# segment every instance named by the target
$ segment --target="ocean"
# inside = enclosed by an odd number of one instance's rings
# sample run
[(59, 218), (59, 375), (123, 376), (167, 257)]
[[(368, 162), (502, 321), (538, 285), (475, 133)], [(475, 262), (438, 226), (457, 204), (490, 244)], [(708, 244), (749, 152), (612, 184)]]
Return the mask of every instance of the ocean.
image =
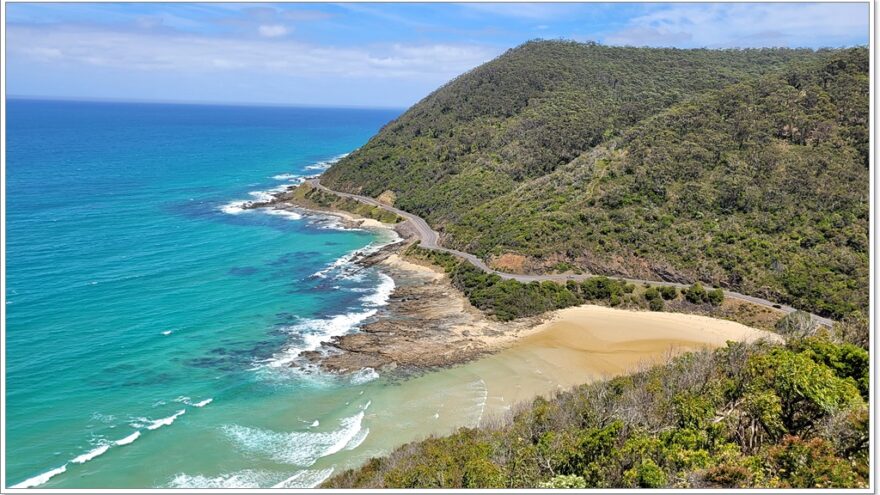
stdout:
[(359, 147), (400, 111), (392, 110), (296, 108), (11, 100), (7, 101), (7, 264), (6, 297), (7, 391), (6, 401), (7, 481), (9, 486), (53, 488), (244, 487), (313, 487), (343, 465), (352, 465), (380, 451), (360, 448), (369, 433), (364, 417), (377, 414), (372, 396), (386, 387), (373, 369), (338, 377), (290, 365), (302, 350), (313, 349), (332, 336), (355, 330), (385, 306), (395, 282), (375, 269), (353, 271), (347, 261), (354, 251), (372, 249), (395, 240), (390, 232), (344, 229), (333, 217), (261, 210), (241, 211), (241, 203), (325, 170), (338, 157)]

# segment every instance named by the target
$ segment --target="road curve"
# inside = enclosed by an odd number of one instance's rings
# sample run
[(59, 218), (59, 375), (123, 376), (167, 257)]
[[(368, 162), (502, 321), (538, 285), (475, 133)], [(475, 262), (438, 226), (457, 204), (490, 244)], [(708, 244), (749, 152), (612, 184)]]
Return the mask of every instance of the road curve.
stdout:
[[(450, 253), (471, 263), (485, 272), (495, 274), (504, 279), (511, 279), (526, 283), (534, 281), (546, 281), (565, 282), (571, 280), (578, 282), (596, 276), (592, 274), (571, 275), (565, 274), (543, 274), (535, 275), (515, 274), (498, 271), (487, 266), (484, 261), (472, 254), (444, 247), (439, 245), (439, 233), (432, 229), (423, 218), (381, 202), (374, 198), (370, 197), (335, 191), (322, 185), (319, 178), (312, 178), (305, 180), (319, 190), (375, 206), (394, 213), (405, 219), (414, 229), (420, 241), (420, 246), (428, 249)], [(731, 291), (724, 290), (725, 297), (749, 302), (758, 305), (778, 310), (788, 314), (798, 310), (790, 306), (772, 302), (768, 300)], [(627, 282), (684, 288), (690, 285), (673, 282), (612, 277)], [(818, 323), (830, 328), (835, 322), (831, 319), (812, 314), (812, 318)], [(713, 289), (709, 285), (706, 290)]]

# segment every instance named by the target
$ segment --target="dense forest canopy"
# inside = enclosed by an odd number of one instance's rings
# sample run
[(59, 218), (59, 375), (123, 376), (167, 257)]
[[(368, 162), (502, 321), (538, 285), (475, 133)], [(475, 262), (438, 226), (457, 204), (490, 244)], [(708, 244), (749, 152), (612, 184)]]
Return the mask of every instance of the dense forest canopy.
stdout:
[(543, 273), (561, 265), (596, 273), (692, 282), (697, 280), (771, 298), (835, 318), (868, 309), (868, 52), (866, 48), (835, 50), (689, 50), (611, 47), (558, 41), (537, 41), (524, 44), (446, 84), (385, 127), (373, 139), (323, 174), (322, 183), (334, 189), (374, 196), (393, 190), (398, 207), (422, 216), (443, 233), (444, 244), (476, 253), (492, 262), (506, 255), (524, 256), (523, 270)]

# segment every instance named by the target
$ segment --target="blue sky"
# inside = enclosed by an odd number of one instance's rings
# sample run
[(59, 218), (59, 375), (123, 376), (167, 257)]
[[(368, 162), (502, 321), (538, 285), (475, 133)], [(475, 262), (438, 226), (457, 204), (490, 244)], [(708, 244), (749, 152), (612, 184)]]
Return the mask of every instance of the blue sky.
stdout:
[(868, 44), (869, 14), (868, 3), (740, 4), (539, 3), (303, 4), (219, 4), (7, 3), (7, 91), (9, 95), (171, 101), (395, 107), (409, 106), (450, 79), (532, 38), (569, 39), (615, 45), (727, 48), (775, 46), (820, 48)]

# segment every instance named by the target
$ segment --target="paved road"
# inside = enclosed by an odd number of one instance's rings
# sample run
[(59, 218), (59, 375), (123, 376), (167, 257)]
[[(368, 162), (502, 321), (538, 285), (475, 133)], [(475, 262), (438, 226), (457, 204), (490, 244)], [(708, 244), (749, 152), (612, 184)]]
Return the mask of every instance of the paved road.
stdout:
[[(514, 279), (522, 282), (547, 281), (565, 282), (570, 280), (579, 281), (591, 278), (596, 275), (588, 274), (575, 275), (559, 274), (547, 274), (531, 275), (515, 274), (497, 271), (489, 267), (479, 258), (472, 254), (444, 247), (439, 245), (439, 233), (433, 230), (423, 218), (378, 201), (374, 198), (330, 190), (321, 184), (319, 178), (313, 178), (307, 180), (312, 186), (326, 192), (349, 198), (387, 210), (404, 218), (415, 230), (420, 240), (420, 246), (429, 249), (446, 252), (466, 260), (484, 271), (495, 274), (504, 279)], [(780, 304), (764, 299), (727, 290), (724, 290), (725, 297), (741, 300), (770, 308), (774, 308), (788, 314), (798, 310), (790, 306)], [(690, 285), (672, 282), (613, 277), (617, 279), (638, 284), (649, 284), (659, 286), (671, 286), (679, 288), (684, 288)], [(813, 319), (824, 326), (832, 327), (834, 320), (812, 314)], [(706, 290), (713, 289), (709, 285)]]

